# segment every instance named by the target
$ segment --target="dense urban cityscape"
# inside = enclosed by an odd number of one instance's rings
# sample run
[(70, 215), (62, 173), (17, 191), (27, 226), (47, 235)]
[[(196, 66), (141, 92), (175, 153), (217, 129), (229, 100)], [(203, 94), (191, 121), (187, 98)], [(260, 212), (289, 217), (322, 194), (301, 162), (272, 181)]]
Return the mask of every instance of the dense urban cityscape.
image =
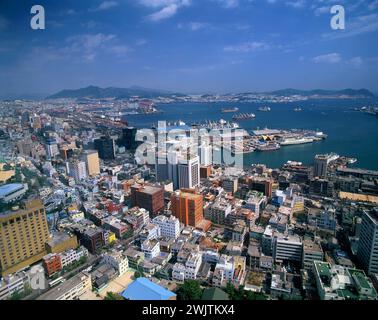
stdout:
[[(377, 244), (378, 216), (378, 172), (350, 167), (358, 160), (333, 153), (316, 155), (311, 166), (290, 160), (279, 168), (270, 168), (263, 164), (236, 166), (214, 161), (216, 150), (223, 150), (224, 144), (216, 145), (214, 137), (200, 144), (188, 138), (193, 127), (179, 122), (163, 128), (153, 126), (154, 140), (147, 149), (154, 150), (154, 163), (139, 164), (134, 154), (145, 140), (137, 141), (138, 129), (129, 126), (124, 116), (133, 111), (142, 115), (159, 109), (152, 100), (134, 97), (121, 102), (92, 99), (82, 101), (65, 99), (37, 101), (7, 100), (0, 103), (0, 205), (0, 254), (1, 272), (0, 299), (83, 300), (266, 300), (376, 300), (378, 280)], [(235, 147), (230, 149), (234, 157), (245, 152), (271, 151), (260, 146), (267, 144), (303, 144), (327, 138), (324, 133), (271, 130), (242, 131), (242, 145), (238, 144), (240, 125), (225, 126), (226, 121), (202, 124), (201, 130), (231, 130), (229, 135), (223, 134), (222, 139)], [(167, 138), (168, 130), (180, 130), (179, 139)], [(112, 112), (99, 112), (108, 104), (112, 105)], [(113, 116), (115, 104), (117, 108), (123, 116)], [(163, 144), (167, 152), (155, 151)]]
[(9, 305), (10, 315), (79, 317), (96, 318), (114, 316), (141, 319), (200, 317), (254, 317), (314, 317), (322, 319), (334, 311), (334, 319), (365, 311), (378, 301), (378, 0), (133, 0), (0, 1), (0, 305), (4, 316)]

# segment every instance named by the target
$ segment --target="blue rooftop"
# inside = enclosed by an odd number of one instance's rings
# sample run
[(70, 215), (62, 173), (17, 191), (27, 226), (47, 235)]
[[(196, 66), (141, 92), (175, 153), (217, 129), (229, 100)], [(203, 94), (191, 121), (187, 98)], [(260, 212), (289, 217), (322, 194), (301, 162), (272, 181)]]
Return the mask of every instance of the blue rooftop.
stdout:
[(168, 300), (177, 295), (161, 286), (154, 283), (146, 278), (139, 278), (127, 287), (121, 294), (125, 299), (132, 300)]
[(1, 186), (0, 187), (0, 197), (3, 197), (19, 189), (23, 188), (23, 184), (18, 183), (14, 183), (12, 184), (8, 184)]

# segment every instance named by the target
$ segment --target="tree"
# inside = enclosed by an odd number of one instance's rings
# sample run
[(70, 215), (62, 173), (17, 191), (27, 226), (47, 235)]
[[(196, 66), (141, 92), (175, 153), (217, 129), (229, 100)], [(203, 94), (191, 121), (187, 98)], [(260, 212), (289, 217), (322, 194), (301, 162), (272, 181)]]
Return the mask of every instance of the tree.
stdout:
[(106, 296), (105, 296), (104, 300), (124, 300), (124, 298), (120, 295), (116, 293), (111, 292), (107, 292)]
[(244, 286), (240, 286), (238, 289), (233, 285), (229, 282), (226, 287), (226, 292), (229, 296), (230, 300), (266, 300), (266, 296), (264, 294), (256, 293), (244, 289)]
[(194, 280), (185, 280), (184, 284), (181, 285), (177, 291), (177, 295), (179, 300), (200, 300), (202, 296), (203, 289), (201, 288), (200, 283)]

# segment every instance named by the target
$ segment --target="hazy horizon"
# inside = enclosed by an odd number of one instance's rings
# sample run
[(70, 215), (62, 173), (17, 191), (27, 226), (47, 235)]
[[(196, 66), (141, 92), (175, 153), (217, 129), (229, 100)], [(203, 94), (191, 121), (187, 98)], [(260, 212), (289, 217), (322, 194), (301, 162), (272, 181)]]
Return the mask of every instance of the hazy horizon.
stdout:
[(16, 3), (10, 0), (3, 0), (0, 5), (0, 96), (35, 95), (47, 96), (65, 89), (76, 89), (90, 86), (126, 88), (136, 86), (190, 94), (211, 93), (263, 92), (289, 88), (304, 90), (321, 89), (332, 90), (365, 88), (378, 94), (378, 2), (373, 0), (348, 1), (340, 0), (336, 2), (346, 7), (346, 30), (333, 30), (330, 26), (330, 7), (335, 4), (335, 0), (263, 0), (259, 1), (243, 0), (113, 0), (79, 1), (69, 0), (62, 2), (38, 1), (45, 8), (46, 30), (32, 30), (30, 26), (30, 8), (34, 3)]

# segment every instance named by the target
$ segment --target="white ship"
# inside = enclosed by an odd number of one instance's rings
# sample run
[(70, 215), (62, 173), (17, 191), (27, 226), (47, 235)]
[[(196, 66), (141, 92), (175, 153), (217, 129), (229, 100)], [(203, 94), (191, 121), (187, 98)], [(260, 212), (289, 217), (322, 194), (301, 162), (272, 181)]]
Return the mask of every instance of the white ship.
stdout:
[(282, 146), (295, 145), (302, 144), (311, 143), (315, 140), (311, 138), (302, 137), (304, 138), (297, 138), (293, 137), (291, 138), (287, 138), (281, 141), (280, 144)]

